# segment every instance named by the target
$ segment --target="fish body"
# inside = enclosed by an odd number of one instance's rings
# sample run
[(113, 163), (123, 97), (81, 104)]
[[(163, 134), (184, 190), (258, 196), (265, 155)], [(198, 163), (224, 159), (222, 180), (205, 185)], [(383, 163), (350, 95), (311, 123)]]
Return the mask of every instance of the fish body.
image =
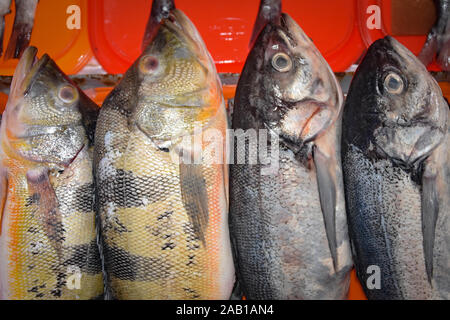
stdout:
[[(344, 299), (347, 294), (352, 263), (347, 231), (340, 157), (340, 122), (343, 99), (341, 89), (328, 65), (310, 40), (292, 18), (285, 14), (277, 21), (269, 22), (260, 34), (248, 57), (237, 87), (233, 116), (232, 127), (236, 135), (238, 130), (266, 130), (269, 158), (274, 158), (279, 164), (278, 170), (267, 169), (266, 164), (239, 163), (236, 159), (230, 169), (230, 230), (239, 285), (247, 299)], [(257, 150), (235, 139), (235, 156), (244, 155), (252, 157)], [(274, 136), (279, 136), (279, 145), (272, 146)]]
[[(450, 279), (450, 196), (448, 115), (449, 108), (437, 83), (413, 54), (396, 40), (389, 36), (372, 44), (354, 76), (344, 109), (343, 123), (342, 156), (349, 228), (357, 274), (369, 299), (449, 299)], [(378, 284), (373, 276), (380, 276)]]
[(73, 84), (46, 54), (38, 62), (35, 56), (37, 51), (33, 46), (25, 51), (16, 69), (7, 105), (2, 120), (0, 139), (1, 208), (0, 215), (0, 299), (25, 300), (93, 299), (103, 296), (103, 279), (97, 237), (94, 207), (93, 152), (93, 135), (98, 107)]
[(450, 24), (449, 20), (450, 16), (450, 0), (434, 0), (436, 10), (437, 18), (436, 22), (428, 34), (426, 41), (418, 57), (426, 67), (430, 64), (436, 56), (439, 66), (445, 71), (450, 71), (450, 57), (449, 53), (450, 49)]
[[(95, 136), (96, 156), (96, 172), (106, 269), (111, 298), (120, 299), (229, 299), (234, 281), (234, 274), (228, 230), (228, 174), (225, 162), (225, 145), (213, 140), (207, 144), (217, 150), (216, 159), (206, 154), (198, 161), (188, 161), (198, 159), (198, 150), (205, 147), (208, 132), (224, 138), (227, 122), (221, 86), (213, 62), (200, 36), (192, 23), (180, 10), (174, 10), (170, 17), (163, 20), (153, 40), (105, 101), (101, 109)], [(192, 146), (189, 142), (203, 136), (203, 141)]]
[(10, 8), (11, 2), (11, 0), (1, 0), (0, 3), (0, 57), (3, 53), (3, 42), (5, 26), (5, 16), (11, 12)]
[(159, 25), (162, 19), (168, 18), (170, 13), (175, 9), (175, 5), (174, 0), (153, 0), (152, 7), (149, 19), (146, 28), (142, 44), (142, 50), (145, 50), (151, 41), (153, 37), (156, 33)]
[(15, 0), (15, 17), (12, 31), (5, 54), (5, 59), (20, 58), (25, 49), (28, 47), (31, 37), (32, 31), (34, 24), (35, 15), (37, 6), (39, 0)]

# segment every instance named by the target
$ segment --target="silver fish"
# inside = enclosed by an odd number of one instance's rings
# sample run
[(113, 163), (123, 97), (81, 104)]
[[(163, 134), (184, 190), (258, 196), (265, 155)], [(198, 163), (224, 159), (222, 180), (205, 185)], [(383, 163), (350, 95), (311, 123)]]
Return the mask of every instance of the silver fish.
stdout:
[[(283, 13), (280, 19), (270, 21), (259, 35), (248, 57), (237, 87), (232, 126), (233, 130), (266, 129), (269, 145), (273, 136), (278, 136), (281, 144), (274, 149), (279, 155), (279, 169), (269, 174), (262, 164), (232, 164), (230, 174), (230, 227), (239, 286), (248, 299), (342, 299), (346, 297), (349, 284), (349, 274), (352, 264), (345, 211), (342, 176), (340, 164), (340, 128), (343, 99), (340, 87), (331, 69), (309, 38), (289, 15)], [(236, 140), (234, 154), (254, 157), (256, 150)]]
[(448, 115), (449, 108), (437, 83), (422, 64), (407, 48), (390, 36), (373, 43), (354, 76), (344, 109), (342, 151), (343, 166), (349, 229), (358, 276), (369, 299), (450, 299), (450, 191)]

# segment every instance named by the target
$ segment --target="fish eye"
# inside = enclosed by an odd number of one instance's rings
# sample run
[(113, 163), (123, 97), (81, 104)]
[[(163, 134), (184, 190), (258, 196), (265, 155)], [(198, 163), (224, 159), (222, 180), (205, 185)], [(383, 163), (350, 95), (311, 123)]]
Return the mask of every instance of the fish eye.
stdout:
[(404, 84), (402, 79), (398, 74), (391, 72), (386, 77), (384, 81), (384, 86), (389, 93), (394, 94), (399, 94), (403, 91), (404, 87)]
[(70, 85), (65, 85), (61, 87), (60, 87), (58, 91), (58, 98), (63, 102), (66, 104), (68, 104), (72, 103), (77, 100), (78, 96), (78, 92), (76, 88)]
[(272, 64), (273, 68), (279, 72), (287, 72), (291, 70), (292, 66), (292, 60), (287, 54), (279, 52), (281, 53), (276, 53), (272, 58)]
[(148, 55), (143, 57), (142, 58), (139, 64), (139, 68), (141, 71), (142, 72), (146, 74), (150, 73), (154, 71), (158, 68), (159, 64), (158, 59), (152, 56)]

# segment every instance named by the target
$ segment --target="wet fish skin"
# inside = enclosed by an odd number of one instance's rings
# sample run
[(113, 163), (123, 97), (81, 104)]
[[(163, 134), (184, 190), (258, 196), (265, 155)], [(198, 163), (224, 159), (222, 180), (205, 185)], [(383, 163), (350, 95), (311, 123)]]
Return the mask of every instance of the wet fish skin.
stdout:
[(38, 59), (34, 58), (38, 49), (30, 46), (25, 52), (16, 69), (7, 105), (2, 120), (0, 139), (1, 210), (0, 219), (0, 299), (45, 300), (95, 299), (103, 296), (103, 279), (95, 224), (93, 166), (93, 134), (98, 108), (84, 93), (75, 86), (47, 54)]
[(433, 61), (435, 55), (440, 66), (445, 72), (450, 70), (449, 52), (450, 48), (450, 25), (449, 21), (450, 13), (450, 0), (434, 0), (437, 15), (437, 19), (435, 24), (430, 31), (428, 35), (425, 43), (418, 57), (426, 67)]
[(11, 0), (1, 0), (0, 3), (0, 58), (3, 53), (3, 43), (5, 24), (5, 16), (11, 12), (10, 8), (11, 2)]
[[(340, 88), (331, 70), (311, 41), (300, 28), (287, 14), (283, 14), (278, 22), (269, 22), (260, 34), (248, 57), (237, 87), (232, 126), (233, 130), (266, 129), (280, 137), (279, 156), (279, 171), (264, 176), (261, 164), (232, 164), (230, 171), (230, 229), (238, 281), (244, 295), (249, 299), (342, 299), (346, 297), (349, 284), (349, 273), (352, 266), (345, 211), (342, 177), (340, 166), (340, 121), (343, 98)], [(244, 154), (248, 156), (252, 152), (247, 145), (235, 142), (235, 155)], [(293, 64), (291, 69), (274, 69), (280, 53), (286, 63), (280, 60), (281, 66)]]
[(31, 37), (37, 5), (39, 0), (15, 0), (15, 5), (16, 11), (13, 28), (4, 57), (6, 59), (15, 59), (20, 58), (24, 50), (28, 47)]
[(249, 45), (249, 48), (252, 48), (259, 34), (265, 26), (268, 23), (272, 21), (275, 22), (281, 17), (282, 9), (282, 4), (281, 0), (261, 0), (259, 8), (258, 13), (253, 29)]
[(151, 41), (156, 32), (159, 25), (162, 19), (168, 18), (170, 13), (176, 8), (175, 5), (174, 0), (153, 0), (152, 7), (149, 19), (146, 28), (142, 44), (142, 50), (144, 51), (147, 47)]
[[(369, 299), (448, 299), (450, 291), (450, 224), (448, 152), (448, 106), (438, 85), (417, 58), (395, 39), (387, 37), (372, 44), (354, 76), (344, 109), (343, 123), (342, 156), (349, 228), (357, 274)], [(381, 274), (381, 290), (369, 290), (366, 281), (372, 273), (367, 271), (368, 266), (379, 266)]]
[(96, 154), (95, 163), (106, 271), (110, 298), (118, 299), (229, 299), (234, 281), (234, 274), (228, 230), (228, 174), (226, 165), (213, 161), (208, 155), (199, 164), (177, 163), (172, 158), (193, 158), (198, 153), (183, 138), (197, 137), (208, 129), (214, 129), (224, 137), (227, 124), (223, 96), (213, 61), (194, 25), (181, 11), (175, 9), (169, 18), (163, 20), (153, 40), (127, 72), (122, 80), (107, 98), (102, 106), (96, 130), (95, 143)]

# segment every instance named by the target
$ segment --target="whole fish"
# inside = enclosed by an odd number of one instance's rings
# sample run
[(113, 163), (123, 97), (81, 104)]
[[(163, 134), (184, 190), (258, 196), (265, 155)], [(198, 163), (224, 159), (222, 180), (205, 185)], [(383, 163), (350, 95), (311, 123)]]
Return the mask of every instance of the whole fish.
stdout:
[[(341, 299), (346, 297), (349, 285), (349, 275), (352, 265), (347, 229), (340, 158), (340, 127), (343, 98), (340, 87), (332, 71), (310, 39), (289, 15), (283, 13), (280, 20), (269, 22), (260, 34), (247, 59), (237, 87), (232, 127), (237, 137), (239, 130), (265, 130), (270, 152), (269, 160), (273, 158), (279, 165), (278, 171), (271, 169), (260, 161), (256, 164), (235, 162), (230, 168), (230, 229), (239, 284), (244, 295), (249, 299)], [(234, 151), (236, 156), (254, 157), (256, 149), (236, 138)], [(279, 137), (279, 146), (273, 147), (273, 137)], [(259, 145), (266, 143), (260, 138)]]
[(153, 0), (152, 7), (149, 19), (146, 28), (142, 44), (142, 50), (144, 51), (147, 47), (156, 33), (160, 23), (163, 18), (168, 18), (170, 13), (175, 9), (175, 5), (174, 0)]
[(249, 45), (250, 48), (252, 48), (259, 34), (268, 22), (274, 21), (280, 18), (282, 11), (282, 5), (281, 0), (261, 0), (259, 8), (258, 13), (254, 26)]
[(450, 299), (450, 189), (448, 116), (450, 108), (442, 95), (441, 89), (420, 61), (407, 49), (393, 38), (387, 37), (372, 44), (354, 76), (344, 109), (343, 124), (342, 156), (350, 237), (358, 276), (369, 299)]
[[(227, 124), (221, 85), (213, 62), (195, 26), (181, 11), (175, 9), (169, 18), (163, 20), (153, 40), (143, 53), (129, 69), (122, 80), (106, 99), (100, 112), (95, 138), (96, 158), (96, 171), (106, 270), (110, 297), (118, 299), (229, 299), (234, 281), (234, 271), (228, 230), (227, 167), (225, 161), (226, 143), (218, 141), (224, 137)], [(210, 153), (204, 144), (209, 140), (215, 152)], [(190, 144), (191, 139), (204, 143)], [(206, 149), (202, 157), (200, 151)]]
[(11, 12), (10, 8), (11, 2), (11, 0), (0, 0), (0, 57), (3, 53), (3, 44), (5, 25), (5, 16)]
[(101, 297), (103, 293), (103, 278), (97, 238), (94, 207), (93, 154), (93, 137), (98, 107), (77, 88), (46, 54), (39, 60), (35, 58), (37, 49), (29, 46), (20, 60), (15, 72), (7, 105), (2, 118), (0, 138), (0, 173), (1, 177), (0, 192), (0, 299), (91, 299)]
[(436, 55), (437, 59), (437, 62), (444, 71), (450, 71), (450, 24), (449, 20), (450, 16), (450, 0), (434, 0), (437, 16), (436, 22), (428, 34), (426, 41), (418, 57), (422, 61), (425, 66), (428, 66), (433, 60)]
[(34, 20), (37, 6), (39, 0), (15, 0), (15, 17), (12, 31), (4, 57), (5, 59), (20, 58), (25, 49), (28, 47), (31, 37), (32, 30), (34, 25)]

